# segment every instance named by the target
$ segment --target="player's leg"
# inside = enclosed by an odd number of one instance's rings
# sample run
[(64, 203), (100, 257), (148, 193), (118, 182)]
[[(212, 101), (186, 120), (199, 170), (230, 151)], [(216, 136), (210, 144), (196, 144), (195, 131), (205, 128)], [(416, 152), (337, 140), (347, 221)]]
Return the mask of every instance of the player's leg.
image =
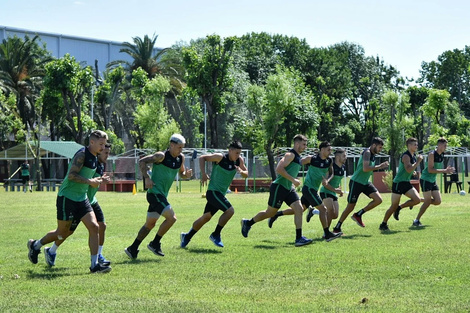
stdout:
[(392, 192), (391, 197), (391, 205), (387, 211), (385, 213), (383, 221), (379, 228), (379, 229), (383, 231), (389, 231), (387, 223), (389, 219), (398, 207), (401, 198), (401, 194)]
[(166, 209), (164, 209), (161, 215), (166, 219), (161, 223), (161, 224), (153, 241), (149, 243), (147, 247), (151, 251), (155, 254), (160, 256), (164, 256), (164, 254), (161, 249), (161, 245), (160, 241), (162, 238), (167, 232), (174, 224), (177, 220), (174, 210), (168, 205)]

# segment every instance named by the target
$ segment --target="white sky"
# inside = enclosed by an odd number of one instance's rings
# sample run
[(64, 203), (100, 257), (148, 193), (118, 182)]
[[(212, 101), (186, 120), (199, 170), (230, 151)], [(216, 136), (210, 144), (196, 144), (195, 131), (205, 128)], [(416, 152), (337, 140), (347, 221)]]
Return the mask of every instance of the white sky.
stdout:
[(441, 1), (435, 0), (396, 0), (392, 1), (370, 0), (294, 0), (290, 1), (268, 0), (246, 0), (228, 1), (204, 0), (194, 1), (186, 0), (172, 1), (142, 0), (138, 1), (106, 0), (47, 0), (37, 1), (15, 0), (0, 0), (0, 25), (30, 30), (123, 42), (132, 42), (132, 37), (158, 34), (157, 47), (168, 47), (179, 41), (187, 42), (214, 33), (223, 37), (235, 35), (240, 36), (250, 32), (264, 32), (298, 37), (306, 40), (311, 47), (325, 47), (344, 41), (356, 43), (364, 47), (366, 55), (379, 56), (388, 64), (395, 66), (405, 76), (417, 78), (422, 61), (433, 61), (446, 50), (461, 49), (470, 44), (470, 1), (456, 0)]

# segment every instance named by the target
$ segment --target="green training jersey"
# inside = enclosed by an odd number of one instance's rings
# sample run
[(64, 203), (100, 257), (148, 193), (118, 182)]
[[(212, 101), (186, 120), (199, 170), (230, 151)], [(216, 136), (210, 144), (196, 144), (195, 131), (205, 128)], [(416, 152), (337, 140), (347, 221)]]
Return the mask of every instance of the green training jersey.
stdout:
[[(288, 165), (285, 168), (288, 174), (295, 178), (297, 177), (301, 167), (301, 160), (300, 156), (293, 148), (288, 151), (294, 154), (294, 158), (292, 162)], [(293, 186), (292, 182), (285, 178), (279, 174), (278, 173), (276, 179), (272, 182), (281, 185), (287, 189), (290, 190)]]
[(365, 172), (363, 169), (363, 159), (364, 153), (368, 150), (369, 150), (371, 155), (369, 165), (371, 166), (375, 166), (375, 156), (370, 150), (370, 148), (366, 148), (361, 155), (358, 162), (356, 169), (351, 178), (351, 180), (364, 185), (368, 184), (371, 175), (372, 175), (373, 171)]
[(21, 176), (28, 176), (30, 175), (29, 168), (29, 164), (23, 163), (21, 166)]
[[(428, 159), (425, 163), (424, 169), (422, 172), (421, 179), (435, 184), (436, 180), (437, 173), (429, 173), (428, 168)], [(434, 168), (437, 169), (443, 169), (444, 167), (444, 153), (440, 154), (439, 155), (436, 149), (432, 152), (434, 156)]]
[[(334, 177), (331, 179), (329, 183), (332, 187), (337, 188), (339, 187), (344, 176), (345, 172), (345, 167), (344, 163), (340, 168), (334, 161), (333, 163), (333, 167)], [(336, 195), (336, 193), (328, 189), (324, 186), (322, 186), (320, 192), (328, 194)]]
[(236, 166), (240, 166), (240, 161), (239, 157), (236, 161), (230, 161), (228, 153), (223, 156), (219, 163), (214, 163), (213, 166), (210, 181), (208, 186), (208, 190), (216, 191), (220, 192), (225, 195), (236, 173)]
[(181, 167), (183, 158), (181, 154), (176, 157), (172, 156), (169, 150), (166, 150), (164, 154), (164, 158), (161, 163), (154, 163), (152, 167), (152, 172), (151, 179), (155, 185), (152, 188), (148, 189), (148, 193), (161, 194), (167, 197), (172, 184), (175, 179), (178, 172)]
[[(96, 203), (97, 203), (97, 201), (96, 194), (99, 188), (99, 187), (94, 188), (94, 187), (89, 186), (87, 194), (87, 196), (89, 200), (92, 205)], [(93, 177), (99, 177), (103, 176), (105, 168), (105, 164), (98, 162), (98, 165), (95, 173)]]
[(318, 154), (311, 157), (304, 185), (317, 191), (320, 189), (322, 182), (323, 177), (327, 178), (329, 169), (332, 163), (332, 160), (329, 156), (325, 159), (321, 159), (320, 155)]
[(403, 156), (407, 155), (410, 157), (410, 161), (413, 166), (416, 162), (416, 156), (411, 154), (408, 150), (402, 154), (400, 158), (398, 171), (397, 171), (396, 175), (393, 180), (394, 184), (395, 183), (410, 181), (413, 174), (413, 171), (410, 173), (407, 172), (405, 168), (404, 164), (402, 160)]
[[(72, 181), (67, 178), (73, 163), (71, 162), (69, 165), (66, 177), (63, 181), (59, 189), (58, 195), (63, 196), (73, 201), (79, 202), (83, 201), (87, 199), (87, 194), (89, 186), (88, 184), (80, 183)], [(78, 151), (75, 155), (81, 152), (85, 152), (85, 158), (83, 166), (78, 174), (83, 177), (89, 179), (93, 178), (97, 167), (98, 161), (97, 157), (90, 152), (86, 146)]]

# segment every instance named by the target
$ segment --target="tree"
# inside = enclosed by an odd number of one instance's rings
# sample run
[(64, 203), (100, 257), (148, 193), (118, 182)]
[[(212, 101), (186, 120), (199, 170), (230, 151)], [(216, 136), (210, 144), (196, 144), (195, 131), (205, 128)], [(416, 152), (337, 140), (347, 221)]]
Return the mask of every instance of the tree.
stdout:
[[(84, 144), (83, 110), (85, 107), (85, 99), (94, 81), (92, 70), (89, 67), (81, 68), (79, 63), (67, 53), (63, 58), (53, 61), (46, 65), (46, 75), (44, 79), (44, 85), (46, 93), (50, 95), (55, 95), (60, 94), (65, 111), (65, 115), (66, 122), (64, 126), (67, 130), (69, 135), (78, 143)], [(62, 110), (56, 114), (64, 114)]]
[(232, 54), (237, 41), (235, 37), (230, 37), (222, 39), (217, 35), (209, 35), (203, 41), (202, 51), (199, 51), (197, 46), (193, 44), (192, 46), (183, 48), (183, 61), (187, 71), (187, 75), (186, 80), (189, 88), (193, 89), (195, 93), (199, 96), (206, 107), (208, 116), (210, 136), (210, 147), (215, 148), (219, 148), (218, 133), (218, 114), (225, 111), (225, 104), (223, 101), (223, 95), (232, 86), (233, 82), (229, 74), (229, 70), (232, 60)]
[(438, 56), (437, 61), (426, 62), (422, 62), (421, 76), (417, 82), (423, 83), (426, 87), (430, 88), (446, 90), (449, 92), (451, 99), (457, 101), (466, 115), (470, 115), (470, 46), (466, 46), (463, 50), (456, 49), (447, 51)]
[[(275, 74), (268, 76), (265, 86), (252, 85), (248, 90), (248, 106), (251, 111), (254, 118), (250, 123), (251, 135), (257, 141), (254, 143), (255, 149), (255, 153), (265, 152), (268, 159), (271, 174), (273, 181), (276, 176), (274, 162), (274, 147), (281, 146), (291, 145), (291, 141), (295, 134), (304, 131), (304, 134), (315, 136), (314, 130), (317, 122), (317, 117), (314, 107), (314, 101), (312, 95), (299, 76), (297, 71), (289, 70), (279, 66)], [(306, 125), (310, 125), (307, 129)]]
[(45, 75), (44, 65), (51, 61), (50, 53), (45, 48), (41, 48), (38, 43), (39, 37), (36, 36), (31, 39), (28, 35), (23, 39), (14, 36), (3, 40), (0, 46), (0, 88), (8, 95), (11, 93), (15, 94), (17, 102), (17, 111), (22, 121), (30, 131), (34, 131), (37, 120), (34, 103), (39, 94), (43, 76)]
[(164, 96), (170, 89), (170, 84), (167, 79), (160, 75), (155, 76), (153, 79), (149, 79), (145, 76), (145, 72), (141, 69), (136, 69), (133, 74), (132, 84), (134, 85), (133, 96), (139, 104), (134, 114), (136, 127), (135, 135), (137, 136), (138, 148), (153, 148), (159, 150), (163, 149), (168, 145), (169, 139), (173, 133), (181, 132), (179, 126), (169, 115), (164, 106)]

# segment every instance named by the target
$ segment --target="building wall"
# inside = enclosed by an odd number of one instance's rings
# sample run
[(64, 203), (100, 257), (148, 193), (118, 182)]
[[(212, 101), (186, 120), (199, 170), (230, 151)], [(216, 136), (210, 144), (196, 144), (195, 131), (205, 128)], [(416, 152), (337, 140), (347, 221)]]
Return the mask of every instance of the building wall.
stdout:
[[(98, 70), (103, 73), (108, 63), (112, 61), (119, 60), (132, 61), (131, 57), (124, 53), (118, 51), (123, 47), (121, 42), (117, 42), (59, 34), (49, 33), (3, 26), (0, 25), (0, 42), (7, 38), (17, 36), (21, 38), (27, 35), (31, 38), (38, 34), (42, 42), (46, 44), (46, 48), (51, 52), (54, 57), (59, 58), (68, 53), (84, 66), (90, 66), (94, 68), (95, 64), (95, 60), (98, 60)], [(155, 48), (156, 52), (160, 49)]]

